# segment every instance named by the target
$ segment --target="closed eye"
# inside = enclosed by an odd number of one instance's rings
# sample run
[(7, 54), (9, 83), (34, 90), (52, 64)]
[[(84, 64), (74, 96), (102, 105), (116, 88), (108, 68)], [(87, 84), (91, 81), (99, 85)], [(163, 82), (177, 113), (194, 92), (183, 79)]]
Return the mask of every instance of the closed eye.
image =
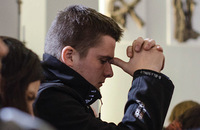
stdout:
[(101, 64), (104, 64), (109, 61), (107, 60), (100, 60)]
[(34, 99), (36, 98), (34, 93), (33, 92), (29, 92), (27, 96), (27, 100), (30, 101), (36, 100)]
[(100, 56), (99, 59), (101, 64), (104, 64), (108, 62), (109, 64), (109, 61), (113, 59), (113, 57), (107, 56)]

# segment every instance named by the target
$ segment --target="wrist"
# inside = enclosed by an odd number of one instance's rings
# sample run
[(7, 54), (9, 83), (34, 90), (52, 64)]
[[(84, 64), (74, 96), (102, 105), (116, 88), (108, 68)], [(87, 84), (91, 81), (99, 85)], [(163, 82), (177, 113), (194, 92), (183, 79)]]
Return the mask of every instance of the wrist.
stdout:
[(142, 75), (150, 76), (156, 78), (161, 79), (162, 75), (162, 74), (153, 70), (145, 69), (138, 69), (140, 70), (136, 70), (133, 75), (134, 78), (138, 77)]

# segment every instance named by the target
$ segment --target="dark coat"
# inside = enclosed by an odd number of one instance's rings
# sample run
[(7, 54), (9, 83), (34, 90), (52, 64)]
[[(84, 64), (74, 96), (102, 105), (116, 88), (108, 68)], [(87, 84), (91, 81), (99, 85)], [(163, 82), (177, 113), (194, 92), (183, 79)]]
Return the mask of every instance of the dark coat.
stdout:
[(92, 103), (101, 98), (100, 92), (93, 86), (76, 72), (55, 58), (47, 54), (44, 54), (44, 60), (42, 63), (44, 70), (45, 77), (45, 81), (41, 85), (38, 94), (37, 98), (34, 104), (34, 109), (35, 115), (42, 119), (47, 121), (60, 130), (130, 130), (161, 130), (163, 125), (170, 102), (172, 95), (174, 87), (171, 81), (163, 74), (148, 70), (139, 70), (134, 73), (134, 77), (131, 88), (128, 95), (128, 100), (125, 107), (125, 111), (124, 116), (122, 121), (117, 125), (113, 123), (108, 123), (101, 120), (102, 119), (95, 118), (94, 114), (90, 106)]

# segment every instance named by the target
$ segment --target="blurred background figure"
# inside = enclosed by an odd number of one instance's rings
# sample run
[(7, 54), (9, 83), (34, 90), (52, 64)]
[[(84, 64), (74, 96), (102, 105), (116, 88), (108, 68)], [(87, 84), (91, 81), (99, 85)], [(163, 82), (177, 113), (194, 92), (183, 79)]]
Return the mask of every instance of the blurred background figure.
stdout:
[(1, 75), (0, 82), (0, 95), (1, 99), (0, 106), (1, 106), (0, 113), (0, 130), (25, 130), (29, 129), (36, 130), (55, 130), (54, 128), (42, 120), (33, 116), (32, 104), (37, 94), (38, 89), (40, 84), (40, 80), (41, 80), (43, 76), (42, 74), (42, 70), (38, 56), (34, 52), (27, 48), (26, 48), (24, 44), (18, 40), (10, 37), (0, 36), (0, 60), (1, 58), (0, 65)]
[(200, 105), (195, 105), (197, 106), (194, 106), (187, 110), (175, 120), (169, 124), (170, 125), (166, 128), (164, 129), (167, 130), (199, 130), (200, 128)]
[(1, 62), (2, 58), (8, 53), (8, 48), (2, 40), (0, 38), (0, 70), (2, 65)]
[(186, 130), (184, 129), (191, 129), (189, 130), (194, 129), (192, 130), (197, 129), (195, 130), (199, 129), (198, 130), (200, 129), (200, 105), (196, 105), (198, 106), (195, 106), (191, 108), (186, 111), (180, 116), (178, 120), (181, 124), (182, 128), (182, 129)]
[[(184, 101), (176, 105), (173, 109), (169, 119), (170, 123), (164, 130), (180, 130), (188, 128), (196, 128), (200, 127), (200, 126), (198, 126), (200, 123), (200, 104), (196, 102), (191, 100), (186, 100), (188, 101)], [(197, 126), (199, 127), (196, 127)]]
[(170, 123), (174, 121), (175, 120), (177, 120), (180, 115), (181, 115), (187, 110), (197, 105), (198, 105), (200, 104), (196, 102), (191, 100), (186, 100), (188, 101), (184, 101), (177, 104), (173, 109), (169, 118)]
[(25, 47), (25, 45), (21, 42), (15, 39), (8, 37), (0, 36), (0, 39), (6, 44), (9, 49), (9, 53), (2, 59), (1, 82), (0, 92), (1, 96), (1, 103), (2, 107), (14, 107), (20, 110), (28, 113), (32, 115), (33, 115), (32, 105), (35, 98), (37, 94), (38, 88), (39, 90), (40, 81), (42, 78), (42, 70), (41, 66), (40, 61), (37, 55), (29, 49)]

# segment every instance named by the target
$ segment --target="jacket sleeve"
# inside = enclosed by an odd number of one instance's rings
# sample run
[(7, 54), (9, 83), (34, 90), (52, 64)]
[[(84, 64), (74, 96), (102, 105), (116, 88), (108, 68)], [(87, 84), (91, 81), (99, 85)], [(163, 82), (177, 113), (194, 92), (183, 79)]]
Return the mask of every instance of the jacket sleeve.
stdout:
[(129, 127), (132, 130), (142, 130), (140, 129), (147, 130), (161, 130), (165, 119), (174, 89), (174, 85), (173, 84), (169, 78), (163, 74), (159, 73), (149, 70), (139, 70), (134, 73), (134, 77), (131, 88), (128, 95), (128, 100), (125, 107), (125, 113), (123, 118), (122, 123)]

